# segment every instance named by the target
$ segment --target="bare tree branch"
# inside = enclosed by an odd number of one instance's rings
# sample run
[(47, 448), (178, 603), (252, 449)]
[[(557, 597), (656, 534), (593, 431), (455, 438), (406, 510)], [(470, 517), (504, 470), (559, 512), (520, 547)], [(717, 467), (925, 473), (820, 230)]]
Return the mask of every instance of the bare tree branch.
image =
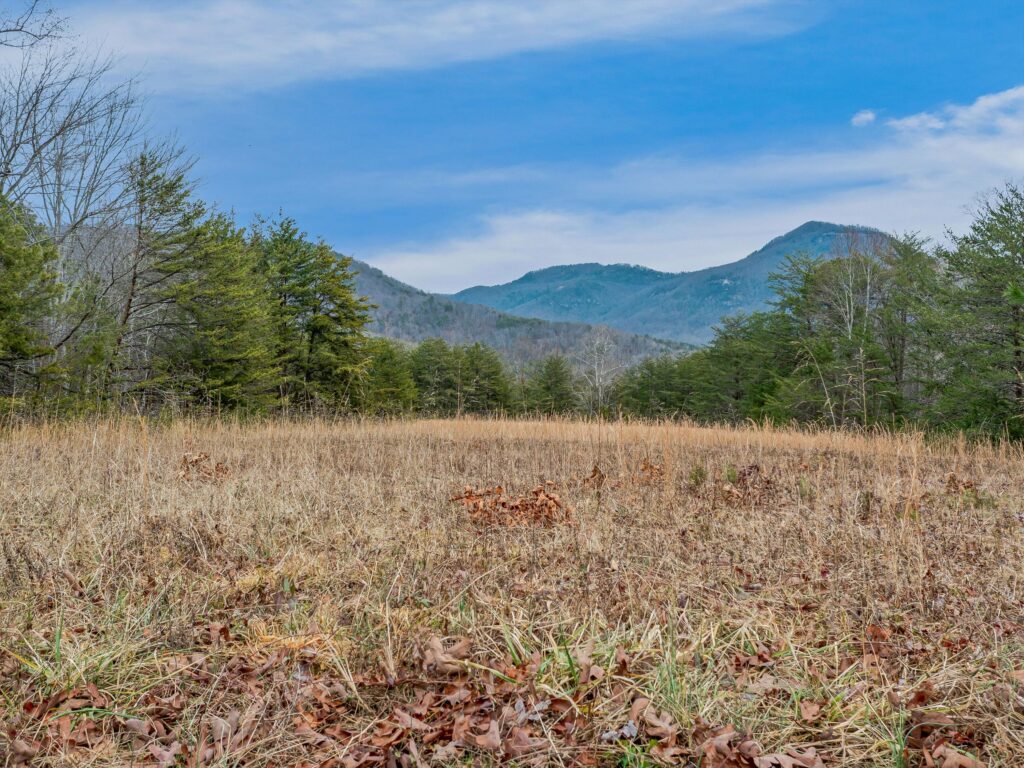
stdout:
[(65, 27), (65, 19), (38, 0), (32, 0), (19, 12), (0, 6), (0, 47), (17, 48), (26, 48), (45, 40), (52, 39), (61, 35)]

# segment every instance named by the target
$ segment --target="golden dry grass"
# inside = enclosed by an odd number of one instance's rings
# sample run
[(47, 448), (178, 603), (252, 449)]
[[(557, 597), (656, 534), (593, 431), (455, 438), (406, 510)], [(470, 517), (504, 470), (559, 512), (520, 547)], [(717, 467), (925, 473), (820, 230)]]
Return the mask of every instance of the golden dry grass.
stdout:
[[(924, 442), (921, 438), (679, 426), (496, 421), (423, 421), (404, 423), (177, 423), (159, 427), (127, 420), (15, 427), (0, 436), (0, 759), (10, 765), (322, 765), (526, 762), (534, 764), (788, 765), (780, 759), (748, 754), (751, 741), (729, 737), (721, 755), (703, 744), (728, 723), (760, 743), (765, 754), (813, 748), (826, 766), (1018, 766), (1024, 764), (1024, 459), (1019, 448)], [(513, 499), (548, 481), (572, 512), (573, 524), (483, 526), (454, 495), (498, 485)]]

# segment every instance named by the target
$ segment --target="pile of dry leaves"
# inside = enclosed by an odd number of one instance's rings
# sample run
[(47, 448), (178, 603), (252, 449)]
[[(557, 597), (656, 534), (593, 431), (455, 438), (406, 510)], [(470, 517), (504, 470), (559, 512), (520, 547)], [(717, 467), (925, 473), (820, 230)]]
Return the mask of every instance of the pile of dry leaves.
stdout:
[(182, 456), (178, 475), (180, 479), (188, 481), (217, 482), (226, 479), (229, 475), (229, 470), (226, 464), (220, 461), (213, 462), (207, 452), (195, 452), (187, 453)]
[(462, 493), (452, 497), (452, 501), (461, 504), (468, 512), (475, 524), (486, 526), (510, 526), (525, 525), (548, 526), (572, 523), (572, 509), (563, 503), (554, 484), (549, 482), (532, 488), (526, 495), (508, 496), (501, 485), (477, 490), (467, 485)]

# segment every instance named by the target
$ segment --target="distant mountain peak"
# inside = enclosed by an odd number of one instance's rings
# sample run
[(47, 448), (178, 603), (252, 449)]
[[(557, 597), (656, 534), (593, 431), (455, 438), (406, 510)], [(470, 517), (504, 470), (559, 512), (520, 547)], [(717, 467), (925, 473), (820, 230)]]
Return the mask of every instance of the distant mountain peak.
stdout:
[(818, 237), (826, 237), (857, 232), (877, 234), (884, 234), (879, 230), (868, 227), (856, 225), (844, 225), (815, 220), (811, 220), (804, 223), (792, 230), (771, 240), (767, 244), (750, 255), (752, 256), (782, 244)]
[[(858, 228), (819, 220), (811, 220), (804, 223), (780, 237), (785, 238), (789, 236), (819, 232), (838, 231)], [(781, 238), (775, 238), (776, 240)]]
[(519, 279), (501, 285), (472, 287), (454, 294), (452, 298), (521, 316), (553, 320), (598, 323), (626, 331), (692, 343), (705, 343), (713, 336), (713, 328), (727, 315), (765, 309), (771, 296), (768, 276), (777, 270), (788, 256), (802, 254), (820, 258), (832, 254), (839, 238), (855, 233), (885, 236), (877, 229), (811, 220), (768, 242), (765, 246), (735, 262), (690, 272), (669, 273), (635, 265), (586, 263), (554, 266), (529, 272)]

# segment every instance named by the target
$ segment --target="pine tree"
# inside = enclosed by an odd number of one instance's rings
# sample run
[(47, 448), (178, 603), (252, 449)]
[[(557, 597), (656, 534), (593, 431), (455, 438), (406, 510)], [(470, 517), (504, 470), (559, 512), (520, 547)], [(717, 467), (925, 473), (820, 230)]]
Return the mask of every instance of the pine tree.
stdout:
[(418, 345), (409, 356), (409, 365), (419, 396), (418, 409), (422, 413), (445, 416), (507, 412), (511, 408), (513, 401), (511, 380), (499, 355), (492, 349), (480, 343), (453, 347), (440, 339), (428, 339)]
[(935, 402), (934, 382), (938, 381), (940, 365), (941, 298), (949, 287), (941, 272), (939, 260), (927, 248), (927, 241), (913, 233), (891, 240), (891, 246), (883, 256), (884, 274), (881, 299), (877, 314), (878, 342), (882, 351), (883, 368), (888, 385), (884, 393), (889, 419), (896, 423), (920, 419)]
[(314, 245), (312, 262), (315, 276), (306, 336), (307, 347), (304, 370), (304, 379), (307, 389), (313, 392), (317, 399), (328, 402), (336, 408), (348, 406), (352, 387), (369, 361), (365, 343), (365, 326), (370, 322), (369, 311), (371, 305), (355, 293), (352, 258), (336, 254), (323, 242)]
[(792, 368), (794, 352), (791, 331), (792, 321), (785, 313), (778, 311), (725, 318), (716, 332), (715, 340), (701, 353), (699, 359), (703, 366), (699, 374), (704, 380), (699, 397), (702, 409), (710, 420), (735, 421), (763, 418), (776, 396), (779, 376)]
[(525, 383), (526, 405), (528, 410), (550, 415), (571, 413), (579, 406), (576, 393), (574, 373), (568, 361), (560, 355), (551, 355), (543, 360), (532, 369)]
[(202, 223), (208, 214), (205, 205), (193, 197), (194, 187), (187, 174), (189, 166), (176, 151), (160, 152), (146, 150), (132, 162), (129, 169), (131, 217), (132, 224), (124, 251), (115, 256), (116, 276), (106, 290), (110, 297), (111, 320), (104, 387), (114, 397), (135, 391), (155, 392), (154, 381), (162, 364), (158, 349), (167, 347), (180, 328), (174, 304), (178, 285), (189, 276), (202, 235)]
[(270, 295), (259, 267), (259, 255), (228, 217), (217, 214), (201, 224), (186, 272), (187, 278), (176, 284), (171, 291), (175, 306), (178, 329), (162, 366), (166, 374), (166, 386), (186, 390), (192, 402), (209, 407), (260, 411), (273, 403), (280, 373), (275, 357)]
[(511, 382), (500, 356), (492, 349), (480, 343), (475, 343), (458, 350), (460, 359), (459, 374), (461, 389), (461, 412), (465, 413), (488, 414), (508, 411), (512, 403), (512, 389)]
[(656, 418), (682, 414), (688, 403), (690, 392), (686, 381), (679, 374), (684, 370), (683, 359), (674, 356), (665, 355), (642, 361), (625, 371), (615, 385), (615, 400), (622, 413), (649, 418)]
[(358, 383), (356, 404), (360, 412), (372, 415), (396, 415), (410, 412), (415, 408), (418, 394), (411, 370), (408, 355), (395, 342), (381, 338), (369, 339), (366, 345), (368, 363)]
[(418, 393), (417, 411), (424, 414), (444, 416), (453, 415), (461, 411), (463, 400), (460, 354), (441, 339), (427, 339), (419, 344), (411, 353), (409, 357), (410, 370)]
[(1011, 436), (1024, 437), (1024, 303), (1021, 299), (1024, 288), (1024, 189), (1010, 185), (995, 193), (983, 203), (968, 233), (952, 237), (954, 247), (944, 254), (953, 283), (944, 307), (945, 320), (943, 357), (949, 361), (940, 407), (949, 420), (963, 428), (979, 428), (996, 433), (1004, 431)]
[(45, 323), (52, 310), (58, 291), (56, 275), (53, 269), (57, 254), (51, 243), (43, 237), (40, 229), (30, 213), (0, 199), (0, 385), (6, 393), (13, 393), (18, 386), (20, 377), (28, 372), (27, 363), (39, 360), (48, 350), (45, 328)]
[(254, 241), (261, 249), (263, 270), (267, 277), (275, 303), (274, 320), (278, 359), (282, 368), (281, 393), (284, 400), (302, 407), (330, 406), (336, 408), (348, 407), (354, 385), (368, 361), (364, 348), (365, 336), (364, 329), (369, 320), (369, 302), (356, 295), (350, 257), (336, 255), (325, 243), (310, 243), (291, 218), (283, 218), (273, 224), (266, 235), (259, 233)]

